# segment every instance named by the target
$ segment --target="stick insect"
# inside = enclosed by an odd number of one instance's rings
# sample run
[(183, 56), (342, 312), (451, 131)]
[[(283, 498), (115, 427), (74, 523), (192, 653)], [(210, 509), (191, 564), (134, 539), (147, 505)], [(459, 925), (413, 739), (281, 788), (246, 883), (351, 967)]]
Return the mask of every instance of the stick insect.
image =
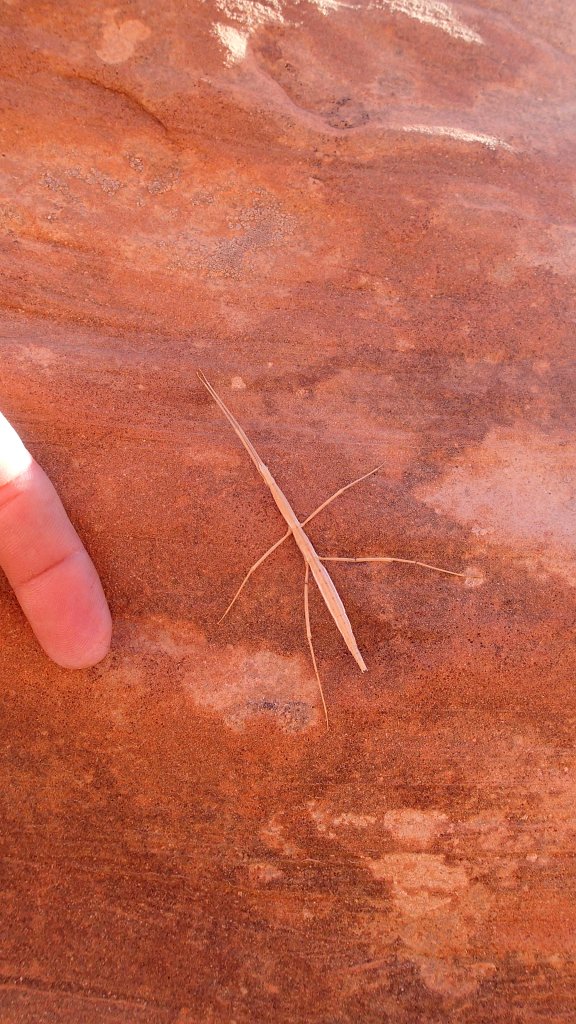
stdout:
[(309, 578), (311, 573), (329, 612), (349, 651), (362, 672), (367, 670), (343, 602), (331, 577), (323, 563), (329, 562), (350, 563), (389, 563), (396, 562), (419, 566), (453, 576), (466, 577), (466, 573), (456, 572), (416, 560), (386, 556), (343, 557), (319, 555), (303, 528), (336, 499), (350, 489), (378, 472), (385, 464), (380, 464), (336, 491), (303, 520), (299, 520), (283, 492), (235, 417), (201, 371), (197, 371), (197, 376), (216, 403), (241, 442), (270, 492), (288, 528), (282, 537), (271, 546), (250, 568), (219, 621), (223, 621), (230, 611), (253, 573), (291, 536), (302, 554), (305, 564), (304, 593), (304, 614), (306, 634), (315, 676), (323, 708), (327, 729), (329, 725), (328, 712), (313, 645), (309, 609)]

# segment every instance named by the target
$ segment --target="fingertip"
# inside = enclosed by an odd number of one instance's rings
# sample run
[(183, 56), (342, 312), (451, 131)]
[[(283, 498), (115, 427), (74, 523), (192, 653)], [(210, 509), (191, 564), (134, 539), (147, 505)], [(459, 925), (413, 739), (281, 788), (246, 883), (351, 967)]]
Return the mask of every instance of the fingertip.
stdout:
[(17, 433), (5, 417), (0, 412), (0, 488), (31, 469), (34, 461)]
[(113, 630), (111, 614), (106, 603), (99, 616), (101, 622), (97, 624), (89, 624), (88, 636), (84, 637), (81, 632), (74, 637), (67, 638), (64, 649), (45, 650), (49, 657), (60, 667), (70, 670), (81, 670), (91, 668), (105, 659), (110, 650)]
[(32, 627), (38, 641), (49, 658), (61, 667), (69, 669), (83, 669), (95, 665), (106, 656), (110, 648), (112, 633), (111, 615), (98, 574), (86, 550), (82, 548), (75, 551), (62, 562), (25, 585), (16, 588), (18, 599)]
[(100, 662), (110, 650), (112, 631), (111, 615), (97, 572), (68, 517), (52, 483), (27, 450), (16, 432), (0, 412), (0, 566), (8, 578), (42, 648), (54, 662), (64, 668), (77, 669), (87, 668)]

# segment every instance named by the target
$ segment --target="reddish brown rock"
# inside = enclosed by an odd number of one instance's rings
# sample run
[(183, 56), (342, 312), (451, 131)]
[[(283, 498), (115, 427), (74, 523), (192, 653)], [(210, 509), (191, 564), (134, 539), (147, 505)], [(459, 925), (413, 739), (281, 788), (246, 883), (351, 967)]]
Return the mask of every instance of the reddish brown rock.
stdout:
[[(101, 573), (116, 621), (113, 651), (103, 664), (82, 674), (59, 670), (42, 657), (6, 585), (1, 590), (2, 865), (3, 885), (0, 1009), (2, 1023), (110, 1021), (158, 1024), (225, 1022), (567, 1022), (573, 1019), (576, 993), (574, 598), (576, 571), (574, 349), (574, 29), (568, 4), (527, 0), (448, 5), (420, 0), (143, 2), (62, 4), (4, 0), (2, 25), (2, 407), (55, 482)], [(289, 543), (259, 571), (224, 624), (217, 621), (249, 565), (283, 532), (277, 510), (224, 419), (195, 379), (200, 366), (239, 418), (302, 518), (334, 490), (381, 461), (384, 470), (345, 495), (309, 527), (322, 554), (384, 553), (467, 570), (467, 581), (398, 565), (333, 567), (370, 672), (358, 672), (315, 593), (310, 611), (331, 723), (326, 733), (304, 632), (301, 558)]]

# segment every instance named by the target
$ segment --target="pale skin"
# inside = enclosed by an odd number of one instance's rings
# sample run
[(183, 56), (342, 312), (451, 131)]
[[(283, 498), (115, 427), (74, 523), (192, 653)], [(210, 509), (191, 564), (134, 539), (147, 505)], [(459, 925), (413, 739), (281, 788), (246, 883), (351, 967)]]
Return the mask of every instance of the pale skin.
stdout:
[(51, 660), (68, 669), (83, 669), (98, 663), (108, 652), (111, 640), (111, 616), (98, 574), (48, 477), (31, 455), (10, 423), (0, 413), (0, 567), (8, 579), (40, 645)]

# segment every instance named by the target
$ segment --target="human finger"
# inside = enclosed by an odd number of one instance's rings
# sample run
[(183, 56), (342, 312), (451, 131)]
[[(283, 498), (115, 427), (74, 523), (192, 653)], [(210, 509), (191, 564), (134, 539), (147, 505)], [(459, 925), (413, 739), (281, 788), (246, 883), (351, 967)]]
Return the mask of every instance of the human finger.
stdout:
[(109, 650), (111, 636), (111, 617), (105, 596), (96, 570), (48, 477), (28, 452), (16, 432), (0, 413), (0, 563), (40, 644), (51, 659), (65, 668), (84, 668), (99, 662)]

